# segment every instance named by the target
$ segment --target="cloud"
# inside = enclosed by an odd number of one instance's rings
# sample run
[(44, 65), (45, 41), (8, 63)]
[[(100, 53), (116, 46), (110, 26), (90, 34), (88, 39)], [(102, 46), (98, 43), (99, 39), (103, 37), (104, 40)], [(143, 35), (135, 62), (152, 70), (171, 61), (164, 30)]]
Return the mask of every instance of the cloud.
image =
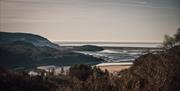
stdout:
[[(157, 31), (160, 33), (168, 33), (169, 30), (177, 30), (175, 29), (179, 23), (178, 19), (179, 17), (177, 13), (178, 6), (177, 3), (180, 0), (0, 0), (0, 30), (7, 31), (16, 31), (37, 33), (46, 34), (49, 38), (54, 39), (60, 39), (69, 40), (73, 39), (76, 40), (80, 39), (109, 40), (107, 39), (117, 40), (117, 41), (122, 39), (129, 40), (126, 35), (130, 32), (133, 34), (137, 34), (137, 36), (133, 35), (131, 39), (140, 40), (144, 39), (145, 40), (152, 40), (150, 36), (155, 36), (156, 39), (152, 39), (159, 41), (161, 36), (158, 35)], [(139, 33), (143, 33), (144, 37), (138, 35)], [(80, 35), (85, 37), (77, 38), (81, 36)], [(76, 33), (78, 35), (72, 35)], [(135, 38), (138, 36), (140, 38)], [(52, 33), (57, 32), (54, 34)], [(154, 35), (157, 34), (157, 36)]]
[[(134, 6), (141, 7), (158, 8), (166, 8), (175, 9), (179, 9), (180, 5), (177, 4), (180, 3), (180, 1), (178, 0), (0, 0), (0, 2), (4, 2), (15, 3), (27, 4), (31, 5), (29, 4), (47, 5), (53, 5), (58, 7), (58, 6), (60, 7), (64, 5), (70, 5), (74, 6), (72, 5), (85, 6), (94, 6), (98, 7), (99, 5), (99, 7), (107, 5), (111, 5), (113, 8), (113, 4), (114, 6), (121, 5)], [(173, 5), (170, 5), (171, 4)]]

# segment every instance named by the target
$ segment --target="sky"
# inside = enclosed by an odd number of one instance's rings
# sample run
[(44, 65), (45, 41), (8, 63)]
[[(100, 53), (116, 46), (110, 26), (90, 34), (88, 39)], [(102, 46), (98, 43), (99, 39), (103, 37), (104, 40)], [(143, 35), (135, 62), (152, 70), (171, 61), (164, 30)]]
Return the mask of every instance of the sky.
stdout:
[(124, 42), (162, 42), (163, 38), (165, 34), (173, 35), (177, 30), (180, 26), (180, 0), (0, 0), (0, 31), (11, 32), (21, 32), (37, 34), (47, 38), (52, 41), (91, 41)]

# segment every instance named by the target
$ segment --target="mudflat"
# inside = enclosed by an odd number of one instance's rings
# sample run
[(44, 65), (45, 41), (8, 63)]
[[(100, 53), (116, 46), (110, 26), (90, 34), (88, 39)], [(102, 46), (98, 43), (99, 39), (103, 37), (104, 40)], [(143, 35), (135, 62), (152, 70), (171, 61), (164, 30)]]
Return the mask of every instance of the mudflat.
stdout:
[(130, 68), (132, 65), (133, 64), (125, 64), (121, 65), (123, 64), (120, 64), (116, 63), (118, 64), (115, 63), (113, 64), (108, 64), (102, 65), (98, 65), (99, 68), (104, 71), (107, 70), (111, 73), (122, 71), (122, 70)]

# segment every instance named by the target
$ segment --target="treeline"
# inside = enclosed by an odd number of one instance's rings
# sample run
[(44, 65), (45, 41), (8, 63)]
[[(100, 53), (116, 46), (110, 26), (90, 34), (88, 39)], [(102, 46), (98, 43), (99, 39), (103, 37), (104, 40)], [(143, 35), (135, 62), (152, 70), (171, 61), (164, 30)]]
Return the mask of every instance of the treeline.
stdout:
[(27, 72), (21, 71), (12, 71), (1, 68), (0, 69), (0, 91), (114, 91), (111, 89), (115, 88), (112, 83), (114, 78), (109, 78), (111, 77), (108, 71), (105, 71), (105, 72), (96, 67), (94, 67), (92, 68), (91, 66), (82, 64), (77, 64), (79, 65), (75, 65), (70, 68), (69, 74), (65, 75), (60, 75), (56, 76), (52, 74), (53, 75), (43, 76), (45, 75), (31, 76), (26, 73)]

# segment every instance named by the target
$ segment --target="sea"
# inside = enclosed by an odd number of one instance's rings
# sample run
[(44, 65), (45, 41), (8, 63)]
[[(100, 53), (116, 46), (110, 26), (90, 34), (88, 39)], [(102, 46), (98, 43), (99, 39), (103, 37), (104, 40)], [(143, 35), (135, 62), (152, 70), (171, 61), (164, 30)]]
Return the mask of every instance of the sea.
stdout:
[[(133, 64), (134, 60), (140, 56), (149, 53), (155, 53), (159, 51), (162, 51), (161, 47), (161, 43), (139, 43), (119, 42), (57, 42), (55, 43), (61, 45), (59, 46), (70, 48), (74, 46), (92, 45), (102, 47), (105, 49), (102, 51), (74, 51), (74, 52), (83, 54), (88, 55), (90, 55), (94, 57), (104, 59), (105, 61), (96, 65), (96, 66), (113, 65), (129, 65)], [(60, 73), (62, 68), (66, 70), (67, 70), (71, 67), (69, 66), (61, 66), (61, 67), (54, 65), (48, 65), (46, 66), (40, 66), (36, 68), (38, 69), (45, 70), (45, 71), (53, 69), (55, 69), (55, 71), (57, 74)], [(28, 73), (33, 75), (33, 72)]]
[(75, 51), (75, 52), (93, 56), (97, 58), (101, 58), (105, 60), (108, 63), (113, 63), (128, 62), (132, 62), (137, 58), (142, 55), (149, 53), (156, 53), (157, 51), (161, 51), (161, 43), (156, 43), (150, 42), (152, 43), (138, 42), (59, 42), (57, 43), (61, 46), (68, 47), (76, 46), (91, 45), (102, 47), (105, 49), (102, 51)]

